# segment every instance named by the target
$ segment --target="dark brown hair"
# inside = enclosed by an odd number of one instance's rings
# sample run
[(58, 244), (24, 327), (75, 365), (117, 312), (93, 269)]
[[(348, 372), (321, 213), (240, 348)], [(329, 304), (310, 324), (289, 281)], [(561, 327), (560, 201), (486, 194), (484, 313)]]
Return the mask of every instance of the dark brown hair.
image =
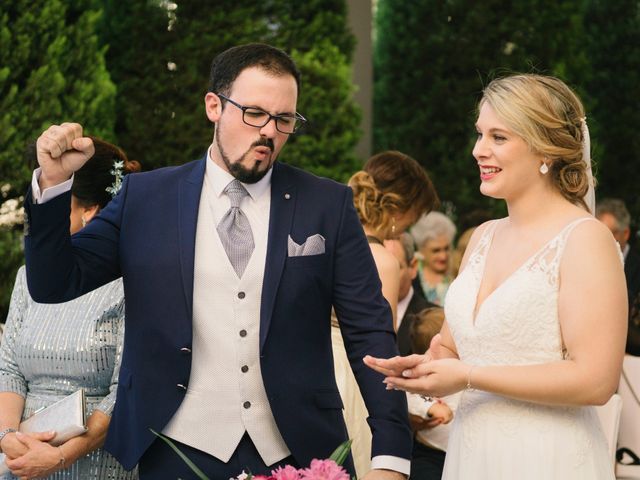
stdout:
[(413, 353), (423, 354), (427, 351), (434, 336), (440, 332), (445, 319), (443, 307), (434, 306), (424, 309), (411, 318), (410, 332), (411, 344)]
[(439, 200), (434, 187), (427, 173), (417, 161), (411, 157), (398, 151), (385, 151), (372, 156), (365, 164), (362, 170), (353, 175), (349, 181), (354, 194), (354, 203), (362, 224), (381, 232), (386, 238), (391, 228), (393, 215), (413, 211), (417, 218), (439, 206)]

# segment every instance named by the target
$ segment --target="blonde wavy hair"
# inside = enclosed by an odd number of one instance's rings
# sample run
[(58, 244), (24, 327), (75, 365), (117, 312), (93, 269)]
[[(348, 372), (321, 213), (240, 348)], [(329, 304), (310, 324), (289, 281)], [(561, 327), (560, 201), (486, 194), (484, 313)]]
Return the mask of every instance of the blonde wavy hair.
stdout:
[(533, 74), (519, 74), (492, 80), (484, 90), (483, 96), (478, 105), (478, 110), (486, 103), (491, 106), (497, 116), (528, 144), (531, 150), (548, 158), (550, 162), (550, 179), (555, 188), (569, 201), (589, 211), (583, 198), (590, 187), (582, 151), (583, 135), (581, 125), (585, 115), (584, 108), (579, 98), (565, 83), (555, 77)]
[(353, 191), (355, 208), (362, 224), (371, 228), (380, 234), (384, 238), (389, 238), (393, 235), (394, 216), (412, 211), (417, 219), (423, 214), (429, 212), (439, 204), (439, 199), (431, 181), (426, 172), (417, 161), (405, 154), (397, 151), (385, 151), (371, 157), (365, 164), (362, 170), (355, 173), (348, 182)]

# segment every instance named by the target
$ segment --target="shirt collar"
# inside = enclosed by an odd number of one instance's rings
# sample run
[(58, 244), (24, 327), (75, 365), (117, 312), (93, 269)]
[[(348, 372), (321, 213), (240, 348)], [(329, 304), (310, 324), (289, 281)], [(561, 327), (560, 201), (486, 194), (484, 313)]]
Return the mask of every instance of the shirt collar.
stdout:
[[(227, 186), (234, 178), (231, 174), (215, 163), (211, 157), (210, 151), (212, 146), (207, 150), (206, 176), (216, 197), (220, 197)], [(273, 167), (271, 167), (262, 179), (253, 184), (242, 183), (249, 194), (253, 201), (257, 201), (262, 195), (266, 193), (270, 186)]]
[(397, 307), (397, 311), (398, 327), (403, 319), (406, 313), (409, 304), (414, 294), (413, 286), (411, 286), (409, 291), (406, 296), (402, 299), (398, 301)]

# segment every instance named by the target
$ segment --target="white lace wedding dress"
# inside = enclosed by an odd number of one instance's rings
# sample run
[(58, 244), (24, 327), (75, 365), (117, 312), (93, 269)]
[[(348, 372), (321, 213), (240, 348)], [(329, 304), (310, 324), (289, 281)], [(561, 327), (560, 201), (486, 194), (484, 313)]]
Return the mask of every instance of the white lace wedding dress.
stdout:
[[(613, 467), (595, 410), (591, 407), (546, 406), (507, 398), (486, 392), (468, 390), (463, 392), (454, 422), (448, 446), (443, 480), (599, 480), (614, 479)], [(570, 231), (585, 218), (571, 223), (529, 259), (490, 294), (479, 308), (474, 319), (475, 303), (484, 271), (485, 261), (498, 220), (487, 226), (465, 269), (450, 287), (445, 304), (446, 316), (461, 360), (471, 365), (518, 365), (537, 364), (562, 360), (564, 353), (558, 313), (559, 264)]]

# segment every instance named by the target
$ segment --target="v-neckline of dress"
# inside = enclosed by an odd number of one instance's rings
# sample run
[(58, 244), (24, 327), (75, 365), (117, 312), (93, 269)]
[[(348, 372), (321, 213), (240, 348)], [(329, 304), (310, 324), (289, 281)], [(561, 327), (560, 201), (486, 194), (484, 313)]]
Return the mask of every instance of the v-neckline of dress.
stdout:
[(484, 277), (486, 266), (486, 261), (493, 243), (495, 232), (501, 220), (496, 221), (491, 231), (487, 233), (489, 237), (482, 260), (479, 279), (475, 295), (474, 307), (472, 311), (472, 327), (475, 328), (478, 317), (485, 303), (513, 277), (531, 262), (545, 249), (568, 229), (573, 224), (589, 218), (590, 217), (579, 217), (578, 219), (574, 219), (564, 226), (552, 237), (530, 255), (514, 270), (510, 273), (483, 299), (482, 303), (478, 305), (478, 296), (481, 290), (482, 284)]

